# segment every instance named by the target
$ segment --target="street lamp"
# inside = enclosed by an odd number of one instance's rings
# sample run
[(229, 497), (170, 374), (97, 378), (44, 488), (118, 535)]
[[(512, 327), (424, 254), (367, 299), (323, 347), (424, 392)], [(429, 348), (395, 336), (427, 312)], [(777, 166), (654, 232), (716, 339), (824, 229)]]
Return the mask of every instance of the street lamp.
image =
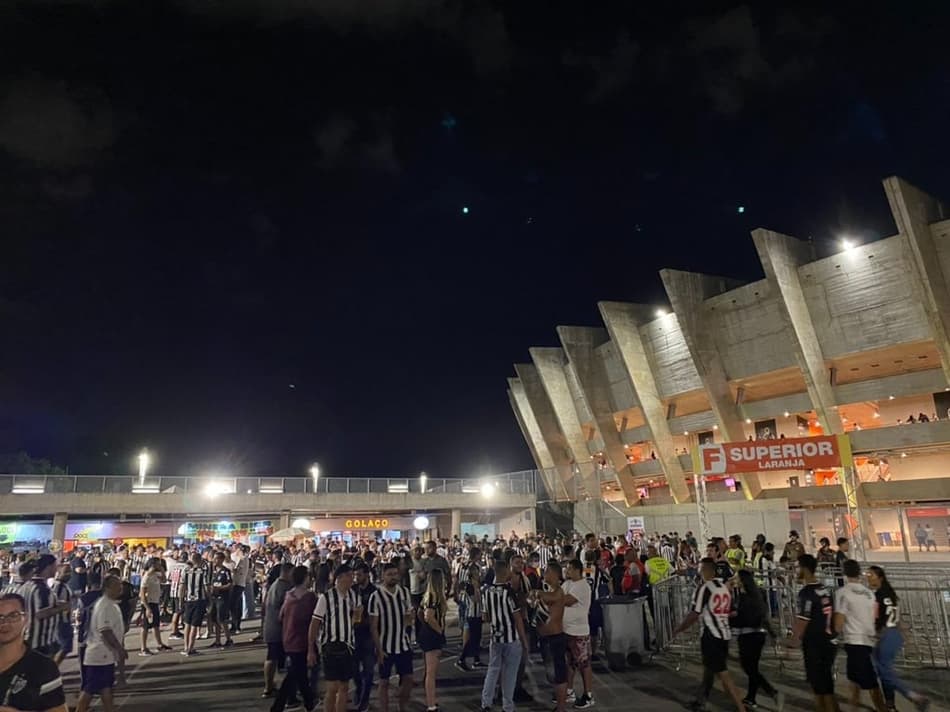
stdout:
[(140, 484), (144, 482), (151, 459), (147, 451), (143, 450), (138, 456)]
[(424, 471), (419, 475), (420, 490), (422, 494), (426, 493), (427, 489), (427, 475)]
[(315, 463), (310, 467), (309, 472), (313, 479), (314, 491), (315, 495), (317, 493), (318, 483), (319, 482), (320, 470), (319, 466)]

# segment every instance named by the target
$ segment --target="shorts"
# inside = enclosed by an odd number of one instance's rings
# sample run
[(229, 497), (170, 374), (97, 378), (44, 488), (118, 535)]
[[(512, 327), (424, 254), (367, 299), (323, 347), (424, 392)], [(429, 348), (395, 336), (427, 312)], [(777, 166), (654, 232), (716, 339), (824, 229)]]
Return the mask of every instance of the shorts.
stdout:
[(203, 624), (206, 613), (206, 601), (202, 600), (196, 601), (186, 601), (185, 604), (183, 619), (186, 625), (198, 627)]
[(333, 642), (323, 645), (322, 659), (324, 678), (328, 681), (346, 682), (354, 678), (354, 658), (353, 653), (345, 643)]
[[(160, 629), (161, 623), (161, 618), (160, 607), (158, 603), (143, 604), (141, 620), (142, 627), (146, 629)], [(151, 620), (150, 622), (145, 614), (145, 606), (146, 604), (151, 615)]]
[(590, 667), (591, 655), (590, 635), (580, 636), (567, 635), (567, 649), (572, 668), (582, 670)]
[(388, 680), (391, 675), (394, 668), (397, 674), (401, 677), (413, 674), (413, 660), (411, 651), (407, 651), (401, 653), (385, 655), (383, 662), (379, 667), (379, 680)]
[(550, 682), (555, 685), (566, 684), (569, 679), (568, 675), (567, 654), (569, 641), (567, 635), (563, 633), (543, 637), (543, 640), (547, 646), (547, 652), (553, 667), (553, 678)]
[(727, 670), (728, 647), (728, 641), (705, 634), (701, 636), (701, 648), (702, 662), (705, 669), (714, 674), (723, 672)]
[(267, 650), (265, 658), (266, 661), (275, 663), (278, 669), (283, 669), (285, 664), (286, 656), (282, 642), (269, 642), (267, 645)]
[(230, 602), (227, 598), (224, 597), (220, 598), (212, 598), (210, 604), (208, 615), (209, 623), (222, 624), (228, 622), (230, 618)]
[(427, 623), (422, 622), (417, 632), (417, 641), (423, 652), (429, 652), (444, 649), (446, 642), (444, 634), (440, 634), (434, 631)]
[(803, 654), (806, 677), (815, 695), (829, 695), (834, 694), (834, 679), (832, 673), (836, 651), (836, 647), (829, 642), (814, 642), (803, 645)]
[(67, 621), (61, 621), (57, 623), (57, 639), (60, 651), (67, 655), (73, 650), (74, 634), (74, 630), (72, 625)]
[(846, 665), (847, 679), (863, 690), (873, 690), (878, 688), (878, 680), (872, 660), (872, 646), (845, 644), (845, 649), (847, 657)]
[(115, 664), (107, 665), (85, 665), (82, 683), (82, 691), (92, 695), (100, 694), (104, 690), (113, 688), (115, 685)]

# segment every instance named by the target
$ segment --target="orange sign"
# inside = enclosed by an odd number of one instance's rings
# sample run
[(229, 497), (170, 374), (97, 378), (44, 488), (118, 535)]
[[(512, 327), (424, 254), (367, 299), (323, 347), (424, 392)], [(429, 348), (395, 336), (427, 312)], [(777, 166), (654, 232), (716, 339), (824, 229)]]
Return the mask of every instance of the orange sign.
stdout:
[[(850, 458), (850, 447), (845, 439), (844, 447), (837, 436), (820, 436), (816, 437), (755, 441), (731, 443), (705, 444), (698, 447), (697, 469), (702, 475), (716, 475), (773, 470), (809, 470), (839, 467)], [(842, 450), (847, 450), (844, 459)]]

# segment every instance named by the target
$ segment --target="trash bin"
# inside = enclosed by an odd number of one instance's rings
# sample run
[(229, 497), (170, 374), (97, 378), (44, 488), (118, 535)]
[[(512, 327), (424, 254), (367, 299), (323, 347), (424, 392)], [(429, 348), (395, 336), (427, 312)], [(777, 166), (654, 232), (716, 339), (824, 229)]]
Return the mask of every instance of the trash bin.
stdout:
[(599, 599), (603, 612), (604, 640), (608, 664), (611, 670), (617, 671), (625, 669), (628, 661), (636, 662), (646, 653), (643, 630), (645, 597), (630, 597), (620, 596)]

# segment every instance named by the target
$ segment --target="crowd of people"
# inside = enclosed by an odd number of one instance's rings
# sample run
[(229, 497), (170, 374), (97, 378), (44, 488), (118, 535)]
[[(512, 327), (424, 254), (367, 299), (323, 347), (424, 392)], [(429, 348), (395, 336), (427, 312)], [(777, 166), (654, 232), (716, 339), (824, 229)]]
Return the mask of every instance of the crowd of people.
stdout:
[[(758, 671), (767, 636), (785, 636), (774, 628), (777, 583), (799, 576), (797, 620), (786, 641), (802, 647), (805, 670), (819, 710), (836, 710), (832, 669), (839, 642), (844, 646), (853, 699), (867, 689), (877, 712), (894, 709), (896, 691), (924, 709), (929, 702), (896, 677), (893, 662), (902, 644), (898, 596), (878, 566), (863, 573), (848, 556), (848, 540), (840, 537), (834, 550), (825, 538), (812, 556), (792, 530), (776, 562), (776, 547), (759, 534), (747, 552), (739, 535), (710, 540), (701, 555), (695, 535), (629, 533), (617, 537), (528, 535), (494, 539), (468, 537), (426, 541), (316, 540), (249, 546), (238, 542), (80, 549), (63, 556), (1, 553), (0, 672), (0, 707), (60, 712), (67, 709), (58, 665), (76, 647), (82, 677), (77, 709), (84, 712), (97, 696), (106, 712), (114, 710), (113, 689), (125, 674), (127, 630), (139, 626), (139, 657), (169, 653), (179, 640), (183, 657), (201, 656), (207, 648), (229, 648), (243, 632), (264, 643), (262, 698), (271, 698), (271, 712), (316, 708), (321, 699), (325, 712), (368, 711), (374, 686), (379, 709), (390, 712), (390, 677), (398, 678), (394, 707), (408, 711), (414, 687), (413, 654), (418, 650), (424, 662), (421, 696), (429, 712), (439, 711), (439, 662), (450, 632), (450, 609), (455, 611), (461, 643), (455, 665), (461, 672), (484, 675), (480, 707), (487, 712), (499, 701), (504, 712), (532, 699), (525, 687), (526, 666), (532, 655), (544, 662), (556, 712), (595, 707), (592, 667), (603, 643), (603, 611), (599, 600), (607, 596), (645, 597), (653, 613), (656, 586), (675, 575), (695, 583), (691, 612), (679, 624), (676, 634), (699, 623), (704, 675), (694, 708), (702, 710), (717, 678), (740, 710), (755, 708), (760, 691), (781, 710), (784, 696)], [(743, 696), (727, 672), (728, 646), (734, 637), (749, 686)], [(840, 588), (834, 592), (814, 576), (822, 563), (840, 570)], [(645, 640), (649, 643), (656, 637), (656, 617), (644, 615)], [(481, 660), (487, 636), (487, 665)], [(260, 620), (248, 627), (260, 607)]]

